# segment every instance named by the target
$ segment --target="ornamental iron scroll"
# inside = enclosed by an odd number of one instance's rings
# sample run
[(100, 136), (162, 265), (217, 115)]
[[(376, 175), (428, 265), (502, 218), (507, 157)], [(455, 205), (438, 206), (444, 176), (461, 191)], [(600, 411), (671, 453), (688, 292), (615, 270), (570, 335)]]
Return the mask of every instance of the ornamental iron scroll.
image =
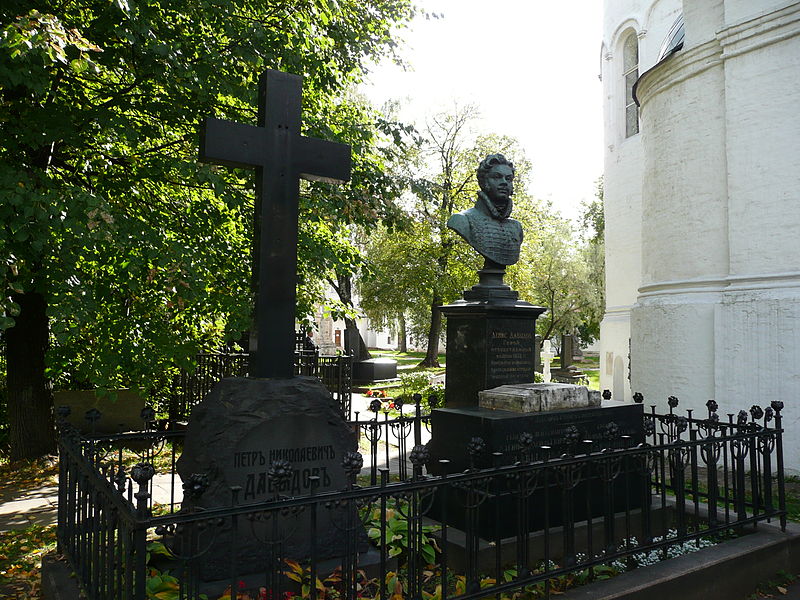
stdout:
[(480, 437), (472, 437), (467, 445), (467, 451), (470, 458), (470, 464), (471, 468), (475, 468), (476, 465), (486, 452), (486, 442)]
[(344, 454), (342, 461), (342, 466), (348, 478), (350, 486), (355, 478), (360, 472), (363, 467), (363, 457), (359, 452), (349, 451)]
[(680, 416), (672, 412), (665, 415), (654, 415), (658, 421), (661, 433), (665, 434), (669, 443), (674, 443), (682, 441), (681, 437), (684, 432), (688, 429), (689, 421), (686, 416)]

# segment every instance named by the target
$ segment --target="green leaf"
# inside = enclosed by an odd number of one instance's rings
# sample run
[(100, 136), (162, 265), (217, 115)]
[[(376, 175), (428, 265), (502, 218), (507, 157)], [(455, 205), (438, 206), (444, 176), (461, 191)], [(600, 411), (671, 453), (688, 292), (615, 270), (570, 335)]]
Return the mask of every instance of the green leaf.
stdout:
[(82, 58), (78, 58), (70, 61), (70, 68), (75, 72), (79, 74), (85, 72), (89, 67), (89, 63), (86, 59)]

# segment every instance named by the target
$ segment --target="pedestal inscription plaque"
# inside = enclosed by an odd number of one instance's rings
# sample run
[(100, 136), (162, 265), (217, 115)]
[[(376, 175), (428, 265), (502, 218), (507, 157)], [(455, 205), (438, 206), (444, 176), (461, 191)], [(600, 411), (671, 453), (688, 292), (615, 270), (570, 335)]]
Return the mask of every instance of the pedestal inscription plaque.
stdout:
[(536, 319), (545, 309), (522, 302), (494, 303), (479, 302), (458, 302), (440, 307), (447, 320), (447, 357), (446, 402), (448, 407), (474, 407), (478, 405), (478, 392), (505, 384), (533, 382), (535, 364), (534, 339)]

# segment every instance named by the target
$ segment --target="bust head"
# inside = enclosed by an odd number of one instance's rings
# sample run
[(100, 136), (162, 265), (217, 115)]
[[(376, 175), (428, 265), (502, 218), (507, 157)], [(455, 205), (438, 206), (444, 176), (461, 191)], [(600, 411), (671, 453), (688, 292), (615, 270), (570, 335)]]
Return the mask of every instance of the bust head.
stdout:
[(477, 170), (477, 178), (480, 188), (489, 198), (495, 205), (500, 204), (505, 205), (513, 194), (513, 182), (515, 170), (512, 162), (507, 159), (501, 154), (492, 154), (482, 160)]

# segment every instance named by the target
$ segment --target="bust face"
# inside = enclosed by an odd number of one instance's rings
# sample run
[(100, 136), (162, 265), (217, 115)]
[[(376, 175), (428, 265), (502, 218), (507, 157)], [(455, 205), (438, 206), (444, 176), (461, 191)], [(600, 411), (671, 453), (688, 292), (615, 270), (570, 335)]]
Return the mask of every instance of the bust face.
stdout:
[(491, 200), (495, 203), (505, 204), (513, 194), (513, 189), (514, 171), (510, 166), (503, 164), (499, 164), (492, 167), (486, 175), (484, 182), (484, 191)]

